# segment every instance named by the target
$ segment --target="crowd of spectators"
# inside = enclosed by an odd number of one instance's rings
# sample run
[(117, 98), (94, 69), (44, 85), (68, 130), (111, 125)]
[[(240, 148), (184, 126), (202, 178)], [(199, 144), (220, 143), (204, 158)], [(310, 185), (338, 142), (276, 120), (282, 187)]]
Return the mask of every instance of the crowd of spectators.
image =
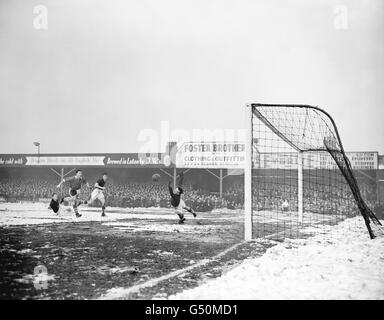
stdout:
[[(107, 201), (107, 206), (122, 207), (170, 207), (170, 198), (167, 184), (156, 182), (121, 182), (109, 180), (105, 193)], [(357, 208), (352, 193), (347, 185), (330, 187), (321, 185), (304, 185), (304, 211), (329, 214), (336, 213), (344, 215), (353, 215), (357, 213)], [(0, 178), (0, 198), (4, 201), (17, 201), (21, 200), (34, 201), (43, 201), (50, 198), (55, 191), (60, 197), (68, 194), (68, 188), (65, 184), (61, 190), (56, 188), (58, 181), (52, 181), (36, 178)], [(194, 188), (187, 184), (183, 186), (185, 192), (184, 199), (187, 204), (199, 212), (210, 211), (218, 208), (239, 209), (243, 208), (244, 200), (244, 189), (242, 184), (233, 184), (225, 189), (221, 198), (218, 193), (211, 193), (206, 190)], [(279, 210), (283, 201), (287, 201), (292, 211), (297, 210), (297, 186), (289, 184), (263, 183), (259, 188), (255, 188), (253, 194), (253, 210)], [(376, 208), (378, 205), (371, 196), (376, 193), (369, 185), (365, 185), (361, 188), (363, 197), (371, 208)], [(92, 190), (83, 187), (81, 191), (81, 198), (88, 199)]]
[(35, 178), (30, 178), (26, 179), (20, 178), (2, 178), (0, 181), (0, 196), (9, 200), (36, 200), (40, 198), (50, 198), (55, 188), (55, 186), (52, 182), (41, 179)]
[[(353, 195), (348, 184), (342, 183), (330, 185), (306, 182), (303, 187), (303, 208), (304, 212), (309, 212), (323, 214), (335, 214), (346, 217), (359, 214), (358, 208)], [(263, 210), (280, 210), (283, 201), (287, 201), (290, 211), (298, 211), (298, 189), (297, 185), (291, 184), (282, 184), (263, 182), (259, 186), (259, 188), (255, 188), (253, 194), (253, 208), (258, 211)], [(376, 199), (376, 192), (372, 185), (366, 184), (360, 186), (362, 196), (368, 206), (376, 211), (379, 205)]]
[[(170, 207), (170, 196), (168, 186), (164, 184), (153, 182), (148, 183), (109, 183), (105, 193), (109, 206), (126, 207)], [(210, 211), (216, 208), (229, 208), (233, 209), (242, 207), (243, 203), (239, 202), (235, 203), (227, 198), (226, 192), (221, 199), (218, 194), (214, 194), (202, 189), (196, 190), (191, 187), (191, 185), (184, 185), (184, 199), (188, 205), (194, 208), (194, 210), (199, 212)]]
[[(123, 183), (115, 181), (108, 181), (107, 187), (105, 193), (108, 206), (121, 207), (170, 207), (170, 198), (168, 185), (156, 182), (129, 182)], [(35, 178), (29, 178), (25, 179), (19, 178), (2, 178), (0, 181), (0, 198), (11, 202), (23, 200), (28, 201), (46, 201), (51, 197), (53, 193), (57, 193), (59, 197), (66, 196), (68, 192), (68, 187), (64, 184), (61, 189), (57, 189), (58, 181), (51, 181)], [(234, 196), (235, 191), (233, 190), (220, 196), (201, 189), (197, 190), (193, 189), (189, 184), (183, 186), (184, 192), (184, 199), (189, 206), (193, 207), (195, 211), (210, 211), (217, 208), (228, 208), (233, 209), (242, 208), (243, 204), (243, 199), (239, 196)], [(84, 187), (81, 189), (80, 198), (88, 200), (94, 184), (90, 183), (91, 189)], [(89, 179), (90, 182), (96, 179)]]

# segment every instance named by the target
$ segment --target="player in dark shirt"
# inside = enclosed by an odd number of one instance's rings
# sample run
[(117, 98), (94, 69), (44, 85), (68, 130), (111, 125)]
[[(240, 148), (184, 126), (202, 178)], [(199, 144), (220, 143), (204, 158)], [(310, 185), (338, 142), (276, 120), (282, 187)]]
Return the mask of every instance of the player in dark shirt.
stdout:
[(69, 196), (61, 198), (60, 204), (65, 201), (72, 203), (73, 208), (76, 215), (76, 217), (81, 217), (81, 215), (78, 211), (78, 206), (82, 204), (83, 203), (87, 204), (87, 201), (83, 201), (78, 199), (80, 192), (80, 190), (83, 185), (87, 185), (88, 189), (90, 187), (88, 183), (83, 176), (81, 170), (77, 170), (75, 176), (63, 179), (57, 187), (59, 189), (61, 185), (66, 182), (70, 182)]
[(58, 196), (55, 192), (52, 196), (52, 198), (48, 208), (49, 209), (53, 210), (54, 213), (58, 214), (60, 206), (58, 199)]
[(184, 192), (181, 186), (182, 186), (183, 178), (183, 172), (181, 172), (178, 187), (175, 188), (175, 192), (171, 186), (171, 181), (169, 181), (168, 186), (169, 191), (171, 198), (171, 205), (175, 208), (176, 212), (179, 217), (179, 223), (182, 224), (186, 219), (183, 214), (184, 210), (185, 210), (191, 213), (196, 219), (196, 214), (191, 208), (187, 206), (182, 198), (182, 195)]
[(89, 199), (88, 204), (90, 204), (94, 202), (97, 199), (101, 202), (102, 206), (102, 217), (105, 217), (105, 197), (103, 192), (105, 189), (105, 185), (108, 177), (107, 173), (104, 173), (101, 179), (100, 179), (94, 184), (95, 189), (92, 191), (90, 201)]

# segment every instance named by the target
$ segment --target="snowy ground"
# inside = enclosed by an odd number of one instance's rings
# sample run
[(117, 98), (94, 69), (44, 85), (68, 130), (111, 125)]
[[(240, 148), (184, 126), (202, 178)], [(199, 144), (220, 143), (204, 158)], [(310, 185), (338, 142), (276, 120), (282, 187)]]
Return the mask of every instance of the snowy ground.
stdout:
[[(171, 217), (177, 220), (174, 210), (165, 208), (129, 208), (107, 207), (107, 217), (101, 218), (101, 208), (91, 207), (83, 205), (78, 208), (83, 217), (76, 218), (71, 207), (67, 206), (61, 206), (58, 214), (53, 213), (53, 211), (48, 209), (48, 204), (44, 203), (19, 202), (17, 203), (0, 203), (0, 226), (35, 225), (57, 223), (67, 223), (72, 221), (81, 222), (86, 222), (97, 221), (104, 222), (109, 225), (129, 229), (131, 224), (116, 221), (121, 220), (131, 219), (150, 220), (154, 219), (159, 220), (169, 220)], [(215, 212), (222, 214), (215, 217), (216, 220), (241, 220), (241, 215), (233, 217), (228, 215), (232, 215), (237, 211), (231, 210), (225, 211)], [(205, 217), (199, 215), (199, 220), (205, 220)], [(145, 230), (150, 230), (150, 226), (147, 226)], [(152, 230), (156, 231), (157, 229)]]
[[(210, 272), (219, 277), (222, 273), (219, 266), (242, 260), (252, 254), (254, 246), (244, 246), (220, 259), (213, 259), (242, 240), (243, 214), (233, 211), (199, 213), (196, 219), (187, 214), (187, 220), (184, 225), (180, 225), (174, 210), (159, 208), (115, 208), (107, 207), (107, 217), (102, 219), (100, 209), (80, 206), (81, 218), (76, 218), (70, 208), (62, 207), (59, 216), (47, 209), (47, 203), (0, 203), (0, 299), (93, 299), (106, 296), (112, 289), (123, 288), (125, 295), (128, 288), (141, 290), (131, 290), (121, 299), (150, 299), (158, 296), (167, 297), (188, 288), (196, 287), (203, 279), (203, 272), (197, 271), (178, 279), (170, 278), (175, 271), (186, 270), (191, 266), (203, 268), (207, 273), (205, 261), (216, 270)], [(133, 267), (139, 267), (140, 272), (131, 272)], [(40, 279), (46, 283), (46, 288), (39, 285)], [(166, 280), (159, 283), (158, 278)], [(37, 269), (46, 271), (39, 273)]]
[(144, 219), (168, 219), (174, 216), (174, 211), (162, 208), (137, 208), (133, 209), (129, 208), (118, 208), (108, 207), (107, 212), (107, 217), (101, 217), (101, 208), (89, 207), (84, 205), (79, 207), (79, 210), (82, 215), (80, 218), (76, 218), (71, 207), (61, 206), (60, 211), (57, 215), (51, 210), (47, 209), (47, 204), (41, 203), (0, 203), (0, 226), (34, 225), (57, 223), (67, 223), (72, 221), (81, 222), (86, 222), (97, 221), (109, 223), (124, 219), (132, 219), (137, 218)]
[[(126, 290), (165, 276), (167, 280), (124, 298), (197, 299), (384, 299), (384, 235), (370, 241), (363, 221), (359, 218), (353, 218), (332, 226), (323, 226), (319, 229), (314, 225), (306, 229), (312, 234), (321, 233), (317, 236), (298, 240), (286, 240), (282, 243), (266, 239), (259, 239), (243, 252), (239, 249), (221, 261), (214, 262), (212, 257), (240, 241), (242, 221), (241, 213), (231, 211), (199, 214), (197, 220), (189, 219), (187, 225), (179, 225), (173, 210), (158, 208), (132, 209), (108, 208), (107, 218), (100, 218), (100, 208), (80, 207), (83, 217), (77, 219), (69, 208), (62, 207), (59, 216), (48, 210), (46, 203), (0, 203), (0, 224), (3, 234), (2, 257), (10, 263), (4, 264), (1, 287), (10, 289), (2, 295), (7, 297), (62, 298), (92, 298), (103, 295), (122, 286)], [(57, 276), (51, 279), (49, 289), (41, 293), (25, 287), (32, 281), (31, 273), (36, 265), (42, 263), (49, 266), (50, 274)], [(118, 271), (136, 264), (143, 266), (140, 275), (133, 275)], [(197, 266), (203, 258), (212, 260), (215, 264), (209, 268)], [(188, 269), (187, 273), (168, 279), (168, 275), (183, 268)], [(74, 278), (71, 266), (78, 266), (78, 277)], [(219, 274), (210, 277), (204, 276), (217, 269)], [(109, 273), (110, 277), (104, 276), (106, 265)], [(252, 250), (256, 252), (253, 258), (243, 259), (251, 256)], [(90, 281), (97, 289), (89, 288)], [(242, 263), (230, 264), (231, 260)], [(111, 257), (115, 257), (111, 266)], [(72, 221), (81, 222), (75, 225)]]
[(364, 223), (360, 217), (355, 217), (329, 228), (328, 233), (302, 240), (287, 240), (271, 248), (260, 258), (249, 259), (219, 278), (210, 281), (200, 286), (169, 297), (169, 299), (307, 299), (384, 299), (384, 236), (382, 235), (373, 240), (369, 239)]

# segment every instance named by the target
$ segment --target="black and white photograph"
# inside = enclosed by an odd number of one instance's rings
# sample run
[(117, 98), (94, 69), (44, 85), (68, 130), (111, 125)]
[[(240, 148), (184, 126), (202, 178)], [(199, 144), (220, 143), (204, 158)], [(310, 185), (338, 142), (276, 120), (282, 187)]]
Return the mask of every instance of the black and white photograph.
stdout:
[(240, 300), (384, 300), (384, 1), (380, 0), (59, 0), (0, 0), (0, 300), (128, 300), (141, 303), (141, 318), (181, 318), (186, 315), (223, 317), (244, 315)]

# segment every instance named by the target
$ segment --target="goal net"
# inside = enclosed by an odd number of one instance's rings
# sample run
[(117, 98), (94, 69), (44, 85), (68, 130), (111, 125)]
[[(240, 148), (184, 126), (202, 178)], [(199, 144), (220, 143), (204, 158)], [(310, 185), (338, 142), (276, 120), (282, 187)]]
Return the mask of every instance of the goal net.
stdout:
[(362, 214), (371, 239), (375, 237), (376, 230), (374, 226), (382, 225), (366, 203), (366, 199), (372, 193), (369, 185), (360, 188), (355, 174), (345, 153), (334, 121), (326, 112), (316, 107), (301, 105), (275, 105), (253, 104), (247, 106), (247, 121), (248, 125), (245, 179), (245, 236), (246, 240), (262, 237), (278, 240), (301, 237), (309, 234), (321, 232), (327, 228), (323, 226), (335, 224), (346, 218)]

